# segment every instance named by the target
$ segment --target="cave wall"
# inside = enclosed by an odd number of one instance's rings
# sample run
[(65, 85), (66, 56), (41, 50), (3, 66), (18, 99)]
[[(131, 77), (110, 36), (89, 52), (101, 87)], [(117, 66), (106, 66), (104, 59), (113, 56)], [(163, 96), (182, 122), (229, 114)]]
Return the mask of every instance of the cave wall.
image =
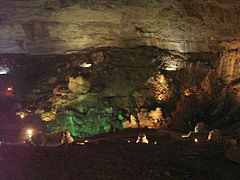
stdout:
[[(186, 77), (195, 79), (193, 80), (198, 83), (192, 86), (197, 88), (188, 88), (185, 94), (186, 96), (185, 98), (181, 98), (176, 104), (176, 109), (173, 113), (175, 124), (183, 129), (187, 127), (192, 124), (192, 128), (197, 124), (195, 123), (202, 121), (209, 125), (210, 127), (223, 129), (227, 127), (232, 126), (239, 123), (240, 119), (240, 81), (239, 46), (239, 42), (236, 41), (232, 42), (228, 42), (222, 43), (222, 50), (214, 64), (209, 65), (213, 67), (201, 67), (200, 71), (196, 71), (188, 76)], [(196, 74), (204, 72), (206, 71), (204, 78), (199, 81), (195, 81), (197, 80)], [(191, 67), (186, 68), (191, 70)]]
[[(16, 112), (24, 112), (28, 115), (23, 119), (38, 122), (40, 117), (44, 121), (51, 122), (48, 127), (54, 131), (69, 129), (77, 136), (87, 136), (102, 132), (108, 132), (114, 125), (121, 129), (123, 122), (128, 117), (122, 117), (124, 111), (131, 113), (136, 114), (135, 109), (149, 111), (155, 110), (158, 106), (162, 108), (162, 116), (166, 117), (174, 110), (176, 101), (184, 97), (184, 89), (197, 86), (216, 62), (219, 53), (181, 53), (174, 51), (169, 51), (151, 47), (140, 47), (127, 49), (115, 48), (107, 48), (87, 49), (78, 54), (66, 55), (37, 56), (19, 55), (1, 55), (0, 61), (3, 66), (9, 68), (9, 74), (2, 76), (6, 78), (6, 82), (12, 83), (14, 91), (11, 97), (12, 101), (8, 107), (17, 107), (8, 119), (12, 119), (17, 118)], [(2, 100), (1, 104), (7, 105)]]
[[(3, 87), (2, 94), (9, 84), (13, 86), (14, 92), (7, 102), (2, 100), (1, 105), (1, 115), (8, 114), (5, 118), (10, 120), (16, 118), (16, 112), (25, 112), (27, 121), (35, 121), (39, 124), (39, 119), (50, 123), (49, 128), (53, 131), (68, 129), (77, 136), (88, 136), (103, 132), (107, 132), (113, 127), (123, 128), (123, 123), (128, 117), (121, 117), (125, 112), (136, 115), (135, 109), (142, 110), (150, 112), (161, 106), (162, 117), (172, 116), (172, 128), (187, 131), (195, 126), (197, 122), (202, 121), (215, 128), (231, 125), (239, 120), (239, 77), (237, 60), (239, 51), (237, 49), (225, 50), (221, 53), (182, 53), (150, 47), (139, 47), (137, 48), (92, 48), (84, 50), (77, 54), (65, 55), (38, 56), (18, 55), (1, 55), (1, 66), (9, 69), (9, 74), (1, 76)], [(121, 120), (115, 119), (119, 116)]]
[[(151, 110), (159, 106), (163, 107), (163, 116), (169, 115), (173, 111), (177, 129), (190, 128), (197, 122), (202, 120), (214, 127), (221, 127), (227, 123), (237, 122), (239, 117), (240, 91), (239, 79), (240, 69), (239, 36), (240, 0), (201, 0), (197, 1), (165, 0), (86, 0), (0, 0), (0, 72), (9, 74), (0, 76), (1, 82), (1, 119), (14, 119), (17, 111), (38, 115), (37, 120), (41, 119), (47, 121), (58, 119), (67, 124), (66, 126), (57, 125), (63, 129), (67, 126), (75, 132), (79, 130), (74, 128), (73, 123), (78, 124), (84, 134), (89, 134), (90, 129), (94, 129), (94, 133), (109, 131), (109, 124), (113, 123), (111, 119), (116, 115), (117, 107), (126, 107), (133, 110), (137, 108), (147, 108)], [(13, 94), (4, 99), (7, 87), (13, 87)], [(27, 116), (30, 121), (33, 116)]]
[(188, 1), (172, 0), (143, 0), (139, 1), (135, 0), (90, 0), (86, 1), (80, 0), (1, 0), (0, 11), (0, 54), (5, 53), (21, 53), (40, 54), (73, 53), (78, 52), (79, 50), (91, 47), (101, 47), (103, 46), (118, 47), (155, 46), (165, 49), (176, 50), (182, 52), (216, 51), (220, 48), (219, 43), (226, 41), (239, 40), (240, 34), (239, 30), (240, 26), (239, 20), (240, 16), (239, 12), (240, 4), (239, 0), (211, 0), (207, 1), (203, 0), (196, 1), (192, 0)]

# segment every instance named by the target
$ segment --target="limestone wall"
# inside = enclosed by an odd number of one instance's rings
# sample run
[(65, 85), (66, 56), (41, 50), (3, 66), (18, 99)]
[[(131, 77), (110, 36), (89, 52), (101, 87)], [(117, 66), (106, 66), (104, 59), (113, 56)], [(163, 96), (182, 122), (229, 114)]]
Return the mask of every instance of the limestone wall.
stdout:
[(240, 5), (240, 0), (180, 0), (63, 0), (0, 0), (0, 54), (5, 53), (55, 54), (56, 53), (73, 53), (85, 48), (102, 46), (119, 47), (152, 46), (183, 52), (215, 51), (219, 49), (219, 43), (226, 41), (240, 39), (240, 25), (239, 21), (240, 15), (239, 11)]
[(240, 78), (240, 49), (234, 49), (236, 50), (227, 49), (229, 50), (224, 50), (222, 56), (220, 60), (220, 62), (218, 70), (218, 76), (222, 78), (228, 83), (239, 78)]

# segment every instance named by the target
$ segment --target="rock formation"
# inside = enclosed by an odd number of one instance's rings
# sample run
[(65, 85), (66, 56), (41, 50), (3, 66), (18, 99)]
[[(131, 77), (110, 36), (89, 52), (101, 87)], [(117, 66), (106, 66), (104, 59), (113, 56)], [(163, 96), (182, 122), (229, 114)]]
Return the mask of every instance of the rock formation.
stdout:
[(219, 44), (224, 41), (239, 40), (240, 33), (239, 14), (240, 3), (238, 0), (224, 1), (212, 0), (208, 1), (202, 0), (196, 1), (192, 0), (188, 1), (170, 0), (143, 0), (139, 1), (135, 0), (90, 0), (86, 1), (80, 0), (10, 0), (1, 0), (0, 12), (0, 53), (19, 53), (42, 54), (71, 53), (77, 52), (82, 49), (104, 46), (118, 47), (155, 46), (161, 48), (175, 50), (182, 52), (211, 51), (219, 50)]
[[(138, 114), (142, 108), (149, 112), (161, 107), (161, 118), (171, 116), (171, 128), (188, 131), (194, 127), (197, 122), (203, 121), (213, 128), (221, 128), (239, 122), (240, 102), (240, 50), (240, 30), (239, 15), (240, 2), (236, 0), (183, 1), (175, 0), (77, 0), (0, 0), (0, 64), (1, 96), (0, 119), (15, 119), (23, 113), (26, 118), (33, 114), (31, 122), (42, 119), (52, 131), (61, 131), (67, 129), (75, 136), (89, 136), (104, 132), (114, 131), (129, 125), (128, 121), (130, 117), (136, 117), (134, 126), (140, 126)], [(141, 127), (151, 124), (145, 117), (146, 123), (142, 123)], [(157, 123), (162, 120), (156, 118)]]

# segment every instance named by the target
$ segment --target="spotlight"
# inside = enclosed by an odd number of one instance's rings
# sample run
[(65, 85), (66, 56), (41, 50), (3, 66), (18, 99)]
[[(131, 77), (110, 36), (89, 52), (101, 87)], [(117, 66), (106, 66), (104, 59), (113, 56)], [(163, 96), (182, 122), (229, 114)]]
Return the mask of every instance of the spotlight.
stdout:
[(17, 112), (16, 115), (17, 115), (22, 119), (24, 119), (27, 115), (27, 113), (25, 112)]
[(0, 66), (0, 75), (5, 75), (9, 73), (10, 71), (10, 69), (6, 66)]
[(138, 138), (136, 142), (137, 143), (148, 144), (149, 142), (145, 134), (140, 134), (139, 133)]
[(82, 146), (86, 144), (83, 142), (79, 142), (76, 144), (82, 145)]
[(12, 86), (10, 86), (6, 88), (5, 93), (6, 96), (12, 96), (13, 92), (13, 90), (14, 90)]
[(80, 67), (82, 67), (87, 68), (92, 66), (93, 65), (85, 62), (81, 64)]
[(27, 129), (26, 133), (29, 138), (30, 140), (33, 134), (33, 130), (31, 129)]
[(197, 137), (196, 139), (195, 137), (194, 142), (197, 143), (198, 141)]

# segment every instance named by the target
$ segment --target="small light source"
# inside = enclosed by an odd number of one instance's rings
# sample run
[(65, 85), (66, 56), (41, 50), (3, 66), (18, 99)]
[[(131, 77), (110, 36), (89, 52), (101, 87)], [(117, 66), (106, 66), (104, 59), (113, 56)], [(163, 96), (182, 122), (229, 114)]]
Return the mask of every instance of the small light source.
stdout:
[(157, 143), (157, 141), (154, 141), (155, 146)]
[(27, 135), (31, 140), (31, 138), (33, 134), (33, 130), (31, 129), (27, 129)]
[(191, 133), (187, 134), (185, 134), (181, 135), (182, 138), (186, 138), (190, 137)]
[(6, 96), (12, 96), (13, 94), (13, 90), (14, 90), (12, 86), (10, 86), (6, 88), (5, 93)]
[(22, 119), (24, 119), (26, 117), (27, 113), (25, 112), (17, 112), (16, 115), (17, 115)]
[(194, 142), (197, 143), (198, 141), (197, 137), (196, 139), (195, 137)]
[(128, 144), (129, 143), (132, 141), (128, 140)]
[(136, 142), (137, 143), (148, 144), (149, 142), (145, 134), (140, 134), (139, 133), (138, 138)]
[(4, 66), (0, 66), (0, 75), (5, 75), (9, 73), (10, 69), (8, 67)]
[(80, 67), (82, 67), (87, 68), (92, 66), (93, 65), (85, 62), (81, 64)]
[(184, 90), (184, 95), (188, 97), (189, 95), (190, 97), (192, 93), (191, 92), (189, 89), (185, 89), (187, 90)]

